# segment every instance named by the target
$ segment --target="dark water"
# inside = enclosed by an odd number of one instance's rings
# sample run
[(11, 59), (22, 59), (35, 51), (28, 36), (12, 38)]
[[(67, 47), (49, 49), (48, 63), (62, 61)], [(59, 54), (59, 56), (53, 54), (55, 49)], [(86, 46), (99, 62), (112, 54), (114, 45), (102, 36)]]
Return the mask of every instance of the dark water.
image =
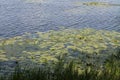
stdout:
[[(120, 0), (44, 0), (41, 2), (31, 2), (24, 0), (0, 0), (0, 37), (10, 37), (18, 35), (22, 35), (23, 33), (28, 32), (45, 31), (53, 29), (56, 30), (63, 26), (67, 28), (71, 27), (74, 28), (78, 28), (89, 27), (99, 29), (114, 30), (120, 32), (120, 8), (119, 3), (120, 5)], [(89, 6), (81, 4), (81, 2), (86, 2), (88, 1), (92, 1), (107, 2), (111, 4), (117, 4), (117, 6), (113, 5), (109, 6)], [(39, 0), (35, 0), (33, 1), (37, 1)]]

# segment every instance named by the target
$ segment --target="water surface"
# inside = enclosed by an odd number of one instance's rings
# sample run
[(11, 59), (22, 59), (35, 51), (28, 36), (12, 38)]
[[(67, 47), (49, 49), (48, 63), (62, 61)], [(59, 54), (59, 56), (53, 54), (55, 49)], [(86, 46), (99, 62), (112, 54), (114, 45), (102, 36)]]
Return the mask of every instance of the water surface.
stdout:
[[(120, 0), (0, 0), (0, 37), (10, 37), (18, 35), (21, 35), (26, 32), (31, 32), (31, 33), (39, 31), (57, 30), (60, 28), (64, 26), (66, 28), (71, 28), (69, 27), (76, 28), (82, 28), (87, 27), (99, 29), (114, 30), (120, 32), (120, 8), (119, 3), (120, 5)], [(103, 2), (111, 4), (115, 4), (117, 5), (104, 6), (98, 5), (100, 6), (92, 5), (84, 5), (82, 4), (87, 2)]]

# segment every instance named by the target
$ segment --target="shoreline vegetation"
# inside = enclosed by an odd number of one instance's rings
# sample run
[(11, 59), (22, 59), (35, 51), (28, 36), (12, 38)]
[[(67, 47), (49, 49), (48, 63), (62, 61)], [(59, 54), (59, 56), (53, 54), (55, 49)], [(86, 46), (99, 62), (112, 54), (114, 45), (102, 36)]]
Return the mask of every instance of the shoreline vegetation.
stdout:
[(120, 48), (116, 49), (118, 50), (116, 54), (111, 55), (105, 62), (104, 67), (100, 69), (101, 68), (96, 69), (96, 68), (90, 65), (87, 65), (87, 67), (81, 70), (82, 69), (76, 68), (76, 67), (74, 63), (74, 61), (70, 61), (67, 65), (64, 63), (64, 58), (60, 58), (58, 62), (57, 63), (54, 68), (49, 68), (51, 67), (44, 66), (44, 69), (40, 67), (35, 67), (35, 66), (33, 67), (27, 66), (23, 68), (21, 66), (20, 67), (18, 62), (17, 65), (15, 68), (13, 73), (8, 76), (2, 76), (1, 75), (0, 80), (120, 80)]
[[(53, 30), (46, 32), (38, 32), (33, 34), (27, 33), (24, 35), (11, 38), (7, 39), (4, 39), (0, 40), (0, 74), (1, 78), (0, 80), (119, 80), (120, 78), (120, 32), (101, 30), (97, 30), (89, 28), (85, 28), (83, 29), (61, 29), (58, 31), (53, 31)], [(5, 65), (3, 66), (4, 63)]]

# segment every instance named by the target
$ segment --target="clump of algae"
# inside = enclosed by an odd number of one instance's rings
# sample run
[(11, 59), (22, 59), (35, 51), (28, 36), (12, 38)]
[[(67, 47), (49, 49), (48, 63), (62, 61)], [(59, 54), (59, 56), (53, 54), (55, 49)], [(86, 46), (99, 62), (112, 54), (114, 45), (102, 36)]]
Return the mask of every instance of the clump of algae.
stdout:
[(32, 34), (28, 33), (21, 36), (19, 36), (7, 39), (4, 39), (0, 41), (0, 57), (2, 56), (5, 58), (0, 58), (1, 59), (4, 61), (5, 60), (17, 60), (19, 61), (28, 63), (27, 61), (29, 60), (35, 62), (39, 64), (42, 64), (46, 62), (49, 63), (56, 63), (61, 55), (65, 57), (65, 62), (69, 62), (71, 59), (74, 60), (78, 61), (78, 63), (83, 63), (84, 65), (92, 63), (96, 64), (100, 63), (101, 65), (107, 57), (115, 50), (112, 49), (118, 48), (116, 47), (120, 46), (120, 33), (118, 32), (113, 31), (97, 30), (89, 28), (85, 28), (83, 29), (64, 29), (57, 31), (51, 31), (53, 30), (46, 32), (38, 32), (34, 34)]
[(83, 5), (95, 6), (109, 6), (109, 3), (101, 2), (87, 2), (82, 4), (85, 4)]

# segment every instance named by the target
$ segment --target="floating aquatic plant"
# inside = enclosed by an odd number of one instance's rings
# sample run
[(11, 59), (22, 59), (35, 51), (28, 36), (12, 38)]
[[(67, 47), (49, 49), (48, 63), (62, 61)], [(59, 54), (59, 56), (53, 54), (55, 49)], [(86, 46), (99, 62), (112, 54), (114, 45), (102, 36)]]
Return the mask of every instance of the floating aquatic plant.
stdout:
[[(53, 63), (58, 61), (59, 56), (65, 56), (65, 62), (69, 62), (71, 59), (76, 61), (79, 60), (85, 65), (89, 59), (90, 62), (88, 63), (95, 63), (94, 64), (100, 66), (97, 64), (103, 64), (104, 60), (111, 54), (116, 47), (120, 46), (120, 33), (118, 32), (113, 31), (97, 30), (89, 28), (85, 28), (83, 29), (62, 29), (58, 31), (39, 32), (32, 34), (25, 34), (21, 36), (15, 37), (8, 39), (4, 39), (0, 41), (0, 56), (0, 60), (6, 61), (13, 60), (18, 60), (21, 64), (24, 63), (28, 64), (33, 61), (34, 63), (43, 64), (47, 61), (49, 63), (53, 62)], [(91, 55), (97, 57), (97, 58), (84, 57), (87, 55)], [(96, 63), (95, 62), (97, 59), (98, 63)], [(101, 54), (105, 52), (107, 54)], [(4, 57), (1, 58), (1, 55), (2, 56)]]

